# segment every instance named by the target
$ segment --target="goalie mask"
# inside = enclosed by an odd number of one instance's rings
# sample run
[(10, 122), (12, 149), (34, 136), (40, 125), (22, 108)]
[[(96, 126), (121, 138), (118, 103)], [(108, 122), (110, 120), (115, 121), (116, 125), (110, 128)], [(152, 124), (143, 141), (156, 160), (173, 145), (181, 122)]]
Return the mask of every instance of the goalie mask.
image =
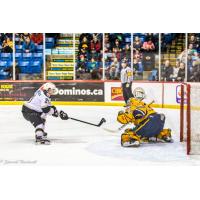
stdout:
[(134, 89), (133, 94), (134, 98), (138, 100), (142, 100), (146, 98), (145, 92), (143, 88), (139, 87), (138, 87)]
[(128, 113), (123, 111), (119, 111), (118, 113), (117, 120), (119, 123), (124, 124), (129, 124), (127, 123), (132, 122), (133, 118), (133, 116), (132, 115)]

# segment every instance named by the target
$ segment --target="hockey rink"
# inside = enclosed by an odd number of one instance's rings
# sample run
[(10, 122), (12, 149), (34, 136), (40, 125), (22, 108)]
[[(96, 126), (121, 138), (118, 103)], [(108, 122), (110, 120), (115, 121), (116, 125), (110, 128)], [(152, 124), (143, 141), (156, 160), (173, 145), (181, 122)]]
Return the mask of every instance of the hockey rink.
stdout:
[(121, 126), (116, 120), (117, 112), (123, 108), (121, 107), (101, 106), (58, 106), (58, 108), (68, 113), (69, 117), (72, 117), (98, 124), (101, 118), (103, 117), (108, 121), (101, 127), (97, 127), (70, 120), (63, 121), (59, 118), (50, 117), (47, 119), (46, 130), (48, 137), (51, 141), (51, 145), (36, 145), (34, 142), (34, 129), (30, 123), (25, 121), (21, 113), (21, 106), (0, 106), (0, 125), (1, 129), (0, 134), (0, 165), (86, 165), (158, 165), (200, 165), (200, 156), (187, 156), (186, 154), (185, 145), (179, 142), (179, 114), (178, 110), (156, 109), (159, 112), (166, 114), (166, 128), (172, 128), (174, 143), (165, 143), (143, 144), (138, 148), (122, 148), (120, 144), (120, 134), (123, 132), (114, 133), (106, 132), (103, 128), (117, 129)]

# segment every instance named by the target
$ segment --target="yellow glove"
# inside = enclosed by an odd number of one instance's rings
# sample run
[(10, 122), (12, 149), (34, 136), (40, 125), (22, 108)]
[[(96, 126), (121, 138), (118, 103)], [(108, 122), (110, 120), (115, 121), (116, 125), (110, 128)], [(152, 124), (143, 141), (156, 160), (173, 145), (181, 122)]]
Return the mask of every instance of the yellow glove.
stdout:
[(133, 121), (133, 117), (132, 114), (122, 111), (120, 111), (118, 112), (117, 121), (122, 124), (127, 124)]

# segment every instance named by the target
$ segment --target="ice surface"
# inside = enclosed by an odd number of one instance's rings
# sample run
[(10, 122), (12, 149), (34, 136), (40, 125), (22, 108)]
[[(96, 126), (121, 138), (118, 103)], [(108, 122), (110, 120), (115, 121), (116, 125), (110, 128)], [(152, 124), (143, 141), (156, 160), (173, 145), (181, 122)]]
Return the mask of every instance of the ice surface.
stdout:
[(122, 148), (120, 145), (120, 133), (112, 133), (105, 131), (102, 127), (113, 129), (118, 129), (121, 125), (116, 120), (116, 116), (121, 107), (99, 106), (58, 106), (59, 109), (63, 109), (69, 116), (94, 123), (98, 123), (103, 116), (108, 121), (101, 127), (92, 126), (71, 120), (63, 121), (58, 118), (49, 117), (47, 120), (46, 130), (52, 143), (51, 145), (35, 145), (34, 140), (34, 130), (31, 124), (23, 119), (21, 112), (21, 106), (0, 106), (0, 164), (5, 165), (21, 164), (26, 165), (32, 164), (43, 165), (127, 165), (200, 165), (200, 156), (186, 156), (185, 145), (179, 143), (178, 130), (179, 132), (179, 114), (177, 110), (157, 109), (158, 112), (165, 113), (167, 121), (166, 122), (166, 127), (172, 129), (175, 142), (171, 144), (162, 143), (156, 144), (144, 144), (138, 148)]

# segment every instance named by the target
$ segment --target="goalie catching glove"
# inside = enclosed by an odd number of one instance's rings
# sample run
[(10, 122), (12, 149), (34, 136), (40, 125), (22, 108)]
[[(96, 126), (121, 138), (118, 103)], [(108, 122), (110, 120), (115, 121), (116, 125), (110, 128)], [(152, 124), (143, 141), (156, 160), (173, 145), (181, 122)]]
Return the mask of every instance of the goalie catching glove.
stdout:
[(60, 118), (63, 120), (68, 120), (69, 118), (67, 114), (66, 112), (65, 114), (65, 112), (61, 110), (59, 114)]
[(131, 122), (133, 122), (133, 120), (134, 120), (132, 115), (130, 113), (122, 111), (120, 111), (118, 112), (117, 121), (122, 124), (127, 124)]

